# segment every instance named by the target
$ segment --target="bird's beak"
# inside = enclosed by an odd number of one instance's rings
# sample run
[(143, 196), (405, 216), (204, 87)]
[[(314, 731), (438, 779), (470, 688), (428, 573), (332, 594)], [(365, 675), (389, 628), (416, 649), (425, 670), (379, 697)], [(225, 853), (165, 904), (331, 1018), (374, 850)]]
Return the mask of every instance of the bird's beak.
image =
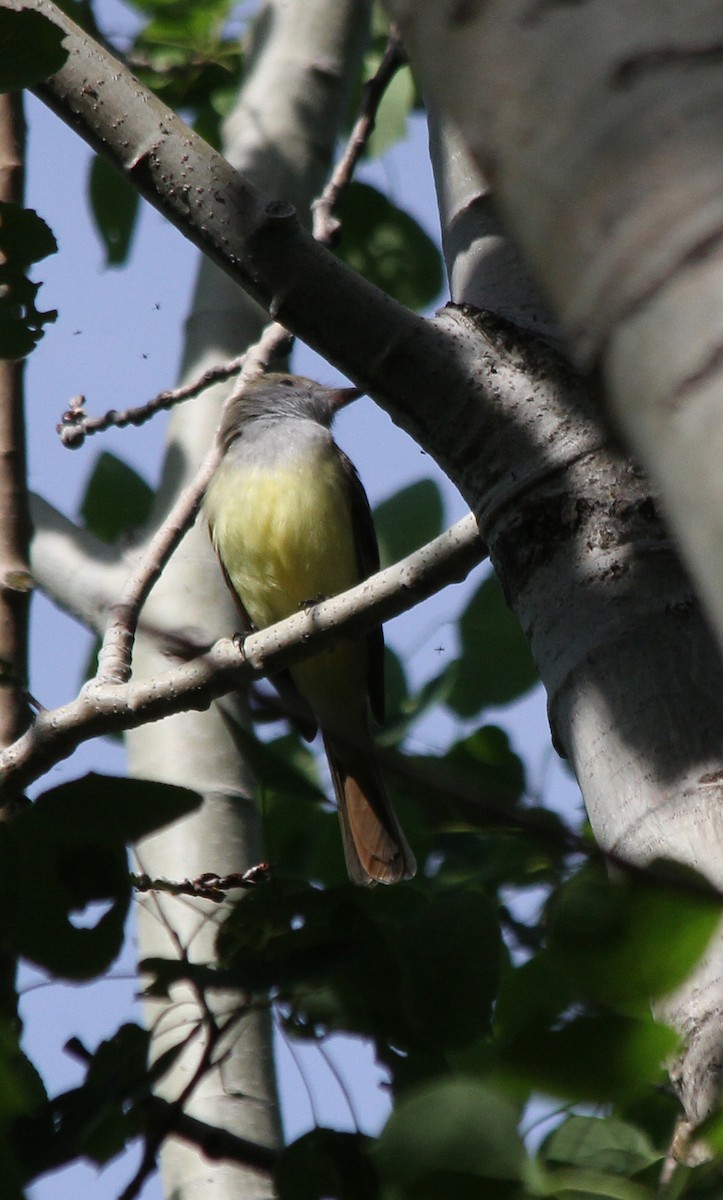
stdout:
[(346, 388), (332, 389), (331, 394), (331, 398), (334, 408), (338, 410), (364, 394), (360, 389), (352, 387)]

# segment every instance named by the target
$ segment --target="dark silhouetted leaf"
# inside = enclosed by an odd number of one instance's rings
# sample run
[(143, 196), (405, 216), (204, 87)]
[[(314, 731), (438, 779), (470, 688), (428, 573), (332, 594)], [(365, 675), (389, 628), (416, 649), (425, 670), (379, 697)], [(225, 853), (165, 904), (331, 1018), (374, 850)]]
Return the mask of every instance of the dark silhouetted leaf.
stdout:
[(107, 452), (101, 452), (96, 461), (81, 506), (81, 514), (88, 529), (103, 541), (114, 544), (122, 535), (131, 533), (142, 527), (149, 517), (154, 494), (141, 476), (122, 460)]
[(419, 310), (431, 304), (440, 293), (443, 281), (440, 252), (432, 241), (410, 215), (397, 208), (377, 190), (365, 184), (352, 183), (345, 195), (341, 213), (343, 231), (337, 250), (339, 257), (351, 267), (407, 307)]
[(324, 1128), (316, 1128), (294, 1142), (284, 1150), (277, 1165), (275, 1176), (279, 1200), (324, 1200), (332, 1196), (337, 1200), (376, 1200), (379, 1194), (378, 1175), (368, 1153), (369, 1139), (358, 1133), (346, 1133)]
[[(121, 950), (125, 918), (131, 894), (125, 845), (194, 810), (200, 801), (195, 793), (165, 784), (95, 775), (90, 775), (45, 792), (31, 807), (21, 812), (12, 823), (0, 826), (1, 904), (0, 932), (4, 943), (17, 953), (66, 978), (87, 979), (106, 969)], [(93, 926), (79, 927), (71, 917), (99, 901), (104, 908)]]
[(382, 566), (387, 566), (399, 560), (438, 536), (443, 529), (443, 502), (438, 484), (429, 479), (423, 479), (401, 489), (375, 508), (374, 517), (379, 543)]
[(512, 1077), (529, 1088), (553, 1095), (560, 1095), (573, 1102), (589, 1101), (626, 1103), (645, 1094), (653, 1087), (663, 1087), (666, 1079), (665, 1064), (680, 1045), (676, 1035), (649, 1017), (634, 1019), (603, 1010), (594, 1014), (558, 1018), (550, 1025), (530, 1023), (525, 1031), (505, 1045), (501, 1053), (501, 1064)]
[(128, 1142), (137, 1137), (148, 1121), (143, 1107), (158, 1071), (148, 1069), (148, 1033), (137, 1025), (125, 1023), (111, 1038), (102, 1042), (89, 1060), (85, 1079), (81, 1085), (58, 1095), (15, 1126), (16, 1147), (28, 1178), (59, 1167), (82, 1155), (102, 1166), (122, 1151)]
[(62, 44), (64, 36), (63, 31), (41, 13), (30, 11), (11, 12), (3, 8), (0, 12), (0, 91), (9, 92), (32, 86), (41, 82), (60, 69), (66, 60), (68, 52)]
[(400, 1002), (406, 1008), (419, 1045), (433, 1049), (442, 1045), (447, 1049), (462, 1046), (485, 1033), (496, 992), (502, 949), (498, 919), (489, 898), (480, 892), (468, 889), (441, 894), (405, 922), (403, 933), (404, 950), (401, 962)]
[(442, 1053), (482, 1036), (487, 1030), (500, 960), (500, 936), (495, 914), (488, 898), (480, 893), (425, 895), (410, 887), (364, 891), (350, 886), (323, 891), (279, 880), (254, 890), (237, 906), (220, 932), (219, 947), (225, 969), (238, 972), (238, 985), (277, 990), (289, 1009), (289, 1029), (303, 1036), (315, 1036), (320, 1029), (360, 1032), (386, 1043), (438, 1059)]
[(452, 688), (448, 703), (455, 712), (464, 717), (474, 717), (482, 708), (506, 704), (522, 695), (534, 685), (538, 677), (527, 642), (516, 618), (506, 604), (496, 576), (490, 575), (477, 590), (460, 619), (461, 655), (457, 664), (458, 676)]
[(35, 212), (7, 202), (0, 202), (0, 358), (17, 359), (29, 354), (44, 333), (43, 325), (56, 321), (57, 311), (39, 311), (35, 302), (40, 285), (29, 280), (25, 272), (32, 264), (57, 251), (57, 244), (51, 230)]
[(103, 158), (95, 155), (91, 165), (89, 183), (89, 197), (97, 228), (103, 242), (106, 254), (106, 265), (119, 266), (127, 260), (139, 209), (139, 194), (122, 175)]

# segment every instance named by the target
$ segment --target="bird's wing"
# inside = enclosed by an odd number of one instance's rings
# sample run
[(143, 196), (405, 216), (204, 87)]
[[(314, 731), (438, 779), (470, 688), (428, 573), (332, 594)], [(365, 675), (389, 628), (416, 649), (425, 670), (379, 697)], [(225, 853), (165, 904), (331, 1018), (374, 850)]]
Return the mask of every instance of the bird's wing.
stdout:
[[(354, 531), (356, 555), (360, 581), (379, 571), (379, 553), (372, 513), (366, 493), (356, 470), (349, 458), (340, 450), (347, 496)], [(369, 663), (368, 668), (368, 688), (371, 711), (378, 723), (383, 724), (385, 712), (384, 669), (384, 642), (382, 626), (378, 626), (369, 633), (367, 637)]]

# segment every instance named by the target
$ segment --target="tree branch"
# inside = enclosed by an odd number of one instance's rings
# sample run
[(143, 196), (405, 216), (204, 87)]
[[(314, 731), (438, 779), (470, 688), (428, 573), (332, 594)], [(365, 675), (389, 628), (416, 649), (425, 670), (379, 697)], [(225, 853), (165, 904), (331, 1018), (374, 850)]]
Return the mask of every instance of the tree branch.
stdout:
[(205, 709), (213, 699), (237, 689), (255, 676), (281, 671), (343, 637), (354, 637), (406, 610), (449, 583), (459, 581), (486, 555), (471, 513), (434, 541), (340, 596), (325, 601), (245, 639), (240, 653), (237, 644), (224, 638), (195, 660), (150, 679), (119, 684), (91, 681), (74, 701), (57, 709), (39, 713), (34, 725), (0, 756), (0, 773), (16, 787), (24, 786), (70, 753), (82, 742), (105, 733), (129, 729), (188, 709)]
[(164, 522), (152, 537), (126, 583), (121, 596), (111, 607), (111, 616), (98, 657), (97, 684), (102, 685), (126, 682), (130, 676), (132, 649), (141, 608), (150, 591), (184, 534), (192, 525), (197, 515), (206, 488), (220, 459), (220, 447), (215, 441), (191, 484), (183, 490)]
[[(5, 360), (0, 363), (0, 745), (7, 745), (27, 726), (30, 716), (27, 695), (27, 646), (29, 611), (32, 582), (28, 563), (30, 530), (27, 489), (24, 401), (23, 385), (24, 363)], [(24, 190), (24, 151), (25, 123), (21, 94), (0, 95), (0, 201), (21, 204)]]
[(341, 197), (350, 184), (354, 173), (375, 126), (378, 109), (388, 87), (397, 72), (407, 60), (398, 33), (394, 27), (391, 31), (384, 55), (374, 76), (365, 83), (362, 95), (361, 110), (348, 139), (346, 147), (321, 195), (312, 205), (314, 237), (326, 245), (333, 245), (341, 225), (335, 216)]
[[(425, 422), (440, 430), (440, 404), (455, 433), (448, 436), (450, 459), (457, 439), (456, 417), (484, 399), (484, 379), (457, 360), (454, 342), (441, 330), (404, 308), (339, 261), (304, 229), (290, 204), (265, 197), (135, 79), (126, 68), (73, 24), (50, 0), (29, 0), (30, 5), (64, 30), (70, 55), (63, 69), (36, 90), (39, 97), (130, 180), (135, 188), (214, 262), (266, 308), (273, 318), (310, 344), (391, 412), (443, 465), (447, 447), (425, 441)], [(17, 9), (25, 0), (0, 0), (0, 7)]]
[(85, 396), (78, 396), (73, 399), (57, 427), (57, 431), (63, 444), (69, 448), (78, 449), (88, 437), (111, 428), (122, 428), (128, 425), (140, 426), (155, 416), (157, 412), (167, 410), (188, 399), (196, 397), (215, 383), (223, 382), (236, 375), (243, 366), (245, 355), (239, 355), (232, 360), (204, 370), (198, 377), (176, 388), (163, 390), (143, 404), (118, 411), (113, 409), (98, 417), (88, 416), (85, 411)]

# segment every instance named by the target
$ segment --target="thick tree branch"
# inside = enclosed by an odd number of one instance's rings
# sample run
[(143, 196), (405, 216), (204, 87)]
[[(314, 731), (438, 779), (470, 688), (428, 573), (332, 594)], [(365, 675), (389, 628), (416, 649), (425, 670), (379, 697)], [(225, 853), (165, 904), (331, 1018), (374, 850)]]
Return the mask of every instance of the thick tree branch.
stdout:
[(721, 391), (723, 384), (723, 327), (720, 298), (723, 281), (723, 157), (719, 149), (723, 99), (720, 83), (720, 47), (723, 42), (723, 9), (709, 0), (690, 0), (684, 8), (652, 1), (531, 5), (530, 0), (499, 0), (461, 6), (452, 0), (387, 0), (387, 9), (399, 21), (406, 46), (430, 97), (456, 126), (469, 153), (490, 179), (506, 226), (547, 295), (579, 365), (596, 368), (607, 389), (599, 398), (658, 488), (662, 504), (723, 646), (723, 499)]
[[(61, 71), (38, 89), (38, 95), (99, 152), (109, 159), (153, 205), (287, 328), (313, 346), (392, 413), (446, 467), (454, 459), (459, 425), (470, 406), (485, 400), (485, 379), (456, 358), (454, 339), (401, 306), (342, 264), (304, 229), (290, 204), (264, 196), (138, 82), (122, 65), (73, 24), (50, 0), (27, 1), (65, 31), (70, 57)], [(0, 0), (0, 7), (24, 7), (23, 0)], [(426, 434), (434, 428), (434, 446)]]

